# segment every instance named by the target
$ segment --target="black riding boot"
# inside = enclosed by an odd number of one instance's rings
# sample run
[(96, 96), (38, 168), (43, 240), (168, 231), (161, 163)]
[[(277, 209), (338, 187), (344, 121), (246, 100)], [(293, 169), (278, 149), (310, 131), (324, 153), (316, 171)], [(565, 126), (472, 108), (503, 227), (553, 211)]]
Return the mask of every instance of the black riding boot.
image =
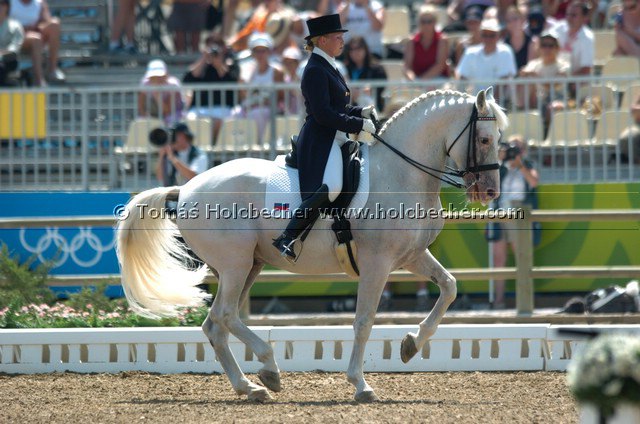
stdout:
[(328, 197), (328, 187), (324, 183), (315, 193), (301, 203), (298, 209), (295, 210), (291, 219), (284, 232), (278, 238), (273, 240), (273, 244), (278, 250), (289, 262), (293, 262), (296, 258), (293, 247), (295, 241), (306, 228), (312, 225), (319, 216), (320, 212), (320, 208), (327, 207), (331, 204)]

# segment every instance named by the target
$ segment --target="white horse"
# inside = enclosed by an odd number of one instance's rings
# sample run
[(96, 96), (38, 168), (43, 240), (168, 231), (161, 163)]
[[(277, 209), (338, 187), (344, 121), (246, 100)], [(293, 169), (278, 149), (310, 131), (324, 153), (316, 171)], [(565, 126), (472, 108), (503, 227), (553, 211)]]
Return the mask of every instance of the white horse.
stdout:
[[(206, 274), (204, 268), (194, 272), (183, 265), (188, 253), (176, 236), (181, 235), (187, 244), (208, 266), (218, 279), (219, 284), (213, 305), (202, 327), (235, 391), (248, 396), (248, 400), (263, 401), (270, 398), (268, 390), (281, 391), (279, 372), (271, 347), (248, 328), (239, 318), (239, 304), (245, 300), (255, 279), (266, 263), (300, 274), (342, 272), (333, 247), (335, 242), (330, 220), (318, 220), (305, 242), (305, 250), (294, 265), (287, 262), (271, 244), (280, 233), (287, 221), (270, 219), (213, 219), (211, 210), (216, 207), (233, 209), (233, 205), (252, 205), (258, 209), (263, 208), (268, 170), (274, 169), (269, 161), (246, 158), (228, 162), (207, 171), (180, 187), (157, 188), (140, 193), (129, 202), (117, 229), (117, 248), (124, 290), (131, 307), (139, 313), (157, 317), (175, 314), (177, 306), (200, 305), (206, 295), (196, 287)], [(498, 148), (499, 131), (507, 126), (507, 118), (495, 101), (490, 88), (473, 96), (453, 91), (435, 91), (424, 94), (408, 103), (387, 122), (378, 135), (389, 144), (377, 143), (369, 148), (370, 168), (370, 194), (366, 206), (386, 209), (419, 204), (426, 210), (441, 210), (439, 195), (441, 183), (433, 169), (443, 170), (448, 155), (464, 173), (463, 178), (468, 200), (486, 203), (499, 195)], [(363, 376), (363, 357), (383, 288), (392, 270), (403, 268), (425, 279), (430, 279), (440, 287), (440, 295), (428, 317), (420, 323), (418, 334), (408, 333), (401, 343), (401, 357), (405, 363), (418, 352), (435, 331), (448, 307), (457, 296), (456, 280), (427, 250), (445, 224), (442, 217), (429, 219), (351, 219), (351, 226), (358, 249), (357, 262), (360, 274), (354, 325), (355, 338), (347, 372), (348, 381), (354, 385), (356, 401), (365, 402), (379, 399)], [(248, 345), (263, 365), (258, 375), (265, 387), (249, 381), (240, 369), (228, 345), (229, 332)], [(157, 215), (168, 199), (177, 199), (182, 210), (176, 221)]]

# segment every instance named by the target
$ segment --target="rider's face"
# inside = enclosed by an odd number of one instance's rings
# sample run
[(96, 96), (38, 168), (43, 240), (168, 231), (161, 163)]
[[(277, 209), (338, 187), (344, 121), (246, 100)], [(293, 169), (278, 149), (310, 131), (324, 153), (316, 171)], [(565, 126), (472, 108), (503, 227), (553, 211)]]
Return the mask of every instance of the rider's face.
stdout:
[(337, 33), (332, 33), (321, 36), (325, 41), (321, 44), (321, 47), (326, 53), (332, 57), (337, 57), (342, 53), (344, 46), (343, 32), (335, 32)]

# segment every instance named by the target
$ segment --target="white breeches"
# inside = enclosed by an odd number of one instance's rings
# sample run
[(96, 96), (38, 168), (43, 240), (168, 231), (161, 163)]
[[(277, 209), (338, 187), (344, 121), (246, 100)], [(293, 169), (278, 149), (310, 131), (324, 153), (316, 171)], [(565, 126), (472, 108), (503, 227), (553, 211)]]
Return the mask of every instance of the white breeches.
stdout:
[(343, 169), (342, 156), (340, 147), (346, 142), (346, 134), (338, 132), (333, 142), (323, 175), (323, 184), (327, 185), (329, 192), (328, 196), (329, 200), (333, 202), (338, 197), (341, 192), (343, 181)]

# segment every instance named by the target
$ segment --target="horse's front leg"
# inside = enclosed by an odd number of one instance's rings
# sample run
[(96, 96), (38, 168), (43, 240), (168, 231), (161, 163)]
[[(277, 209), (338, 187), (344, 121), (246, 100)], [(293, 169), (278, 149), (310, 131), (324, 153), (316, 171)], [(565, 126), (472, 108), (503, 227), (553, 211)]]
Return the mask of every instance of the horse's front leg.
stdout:
[(420, 323), (418, 334), (408, 333), (403, 340), (401, 346), (401, 358), (404, 363), (408, 362), (416, 353), (422, 349), (426, 342), (435, 332), (450, 304), (455, 300), (457, 292), (456, 280), (437, 260), (427, 249), (423, 252), (412, 262), (405, 265), (404, 268), (413, 273), (419, 276), (430, 279), (440, 287), (440, 294), (433, 308), (426, 318)]
[(358, 288), (357, 301), (354, 325), (354, 343), (347, 374), (348, 381), (356, 387), (355, 400), (358, 402), (370, 402), (377, 401), (378, 398), (372, 389), (364, 379), (363, 369), (364, 353), (366, 344), (369, 338), (377, 309), (383, 289), (389, 274), (389, 269), (382, 270), (379, 266), (364, 266), (360, 265), (361, 277)]

